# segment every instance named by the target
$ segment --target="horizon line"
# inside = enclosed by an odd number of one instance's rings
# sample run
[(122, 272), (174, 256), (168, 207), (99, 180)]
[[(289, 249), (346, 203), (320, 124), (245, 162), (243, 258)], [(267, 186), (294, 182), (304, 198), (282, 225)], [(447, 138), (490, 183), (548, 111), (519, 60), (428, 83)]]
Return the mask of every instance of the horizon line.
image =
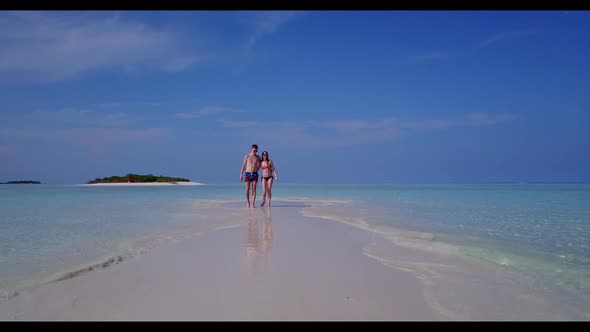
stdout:
[[(445, 184), (590, 184), (590, 181), (470, 181), (462, 182), (456, 181), (458, 182), (398, 182), (376, 183), (333, 183), (335, 182), (327, 183), (306, 183), (284, 182), (280, 182), (280, 184), (289, 185), (358, 185), (362, 186), (367, 185), (376, 186), (399, 185), (422, 185)], [(43, 185), (76, 185), (83, 184), (85, 183), (47, 182), (38, 181)], [(235, 185), (244, 184), (241, 182), (237, 183), (231, 182), (214, 183), (198, 182), (208, 185)], [(8, 184), (13, 181), (7, 181), (5, 182), (0, 182), (0, 184)], [(15, 181), (30, 181), (28, 180), (12, 180)], [(33, 182), (38, 180), (29, 180)]]

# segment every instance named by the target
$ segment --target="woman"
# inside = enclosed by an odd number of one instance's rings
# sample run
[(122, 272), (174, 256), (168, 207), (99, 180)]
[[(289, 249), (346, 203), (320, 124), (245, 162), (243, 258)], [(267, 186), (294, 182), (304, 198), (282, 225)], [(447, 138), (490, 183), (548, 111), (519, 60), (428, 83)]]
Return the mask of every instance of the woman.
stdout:
[(262, 204), (259, 206), (264, 206), (268, 194), (268, 206), (272, 205), (271, 204), (272, 193), (273, 177), (274, 173), (274, 179), (278, 182), (278, 175), (275, 167), (273, 162), (269, 158), (268, 152), (266, 151), (262, 152), (261, 169), (263, 170), (262, 179), (262, 187), (263, 191)]

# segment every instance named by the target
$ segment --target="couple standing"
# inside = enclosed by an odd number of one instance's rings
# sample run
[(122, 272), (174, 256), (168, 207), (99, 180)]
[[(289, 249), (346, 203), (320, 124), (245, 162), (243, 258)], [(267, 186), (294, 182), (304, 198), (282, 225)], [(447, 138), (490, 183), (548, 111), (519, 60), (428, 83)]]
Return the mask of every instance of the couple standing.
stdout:
[[(278, 176), (274, 164), (270, 159), (267, 151), (262, 152), (262, 157), (257, 154), (258, 148), (257, 144), (253, 144), (251, 148), (251, 152), (244, 157), (243, 163), (240, 172), (240, 181), (245, 180), (246, 198), (248, 207), (255, 207), (256, 194), (256, 190), (258, 179), (258, 172), (261, 168), (263, 171), (262, 177), (263, 201), (260, 206), (264, 206), (268, 195), (268, 206), (272, 205), (271, 204), (273, 179), (273, 173), (275, 181), (278, 181)], [(252, 204), (250, 200), (250, 191), (252, 191)]]

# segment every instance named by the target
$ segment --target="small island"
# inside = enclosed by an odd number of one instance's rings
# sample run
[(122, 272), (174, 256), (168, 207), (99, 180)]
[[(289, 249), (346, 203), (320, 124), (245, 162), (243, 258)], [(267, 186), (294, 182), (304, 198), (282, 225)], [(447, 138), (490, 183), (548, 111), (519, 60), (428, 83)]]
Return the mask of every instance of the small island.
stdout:
[(192, 182), (188, 179), (179, 177), (159, 176), (155, 176), (151, 174), (144, 175), (140, 174), (128, 174), (124, 176), (112, 176), (103, 178), (99, 178), (89, 181), (85, 184), (80, 184), (80, 186), (192, 186), (205, 185), (202, 183)]
[(113, 176), (102, 178), (97, 178), (93, 180), (87, 182), (87, 184), (113, 183), (169, 183), (186, 182), (190, 182), (190, 180), (185, 178), (176, 177), (160, 176), (155, 176), (151, 174), (146, 175), (136, 174), (128, 174), (124, 176)]
[(41, 182), (39, 181), (32, 181), (28, 180), (22, 181), (23, 180), (19, 181), (11, 181), (0, 183), (1, 184), (41, 184)]

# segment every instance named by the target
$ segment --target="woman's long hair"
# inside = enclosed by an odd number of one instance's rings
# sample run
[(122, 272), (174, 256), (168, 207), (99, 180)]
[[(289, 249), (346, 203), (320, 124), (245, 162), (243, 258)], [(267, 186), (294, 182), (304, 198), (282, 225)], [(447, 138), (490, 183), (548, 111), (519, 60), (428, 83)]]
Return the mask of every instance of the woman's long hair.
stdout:
[(266, 157), (267, 159), (266, 160), (268, 164), (270, 161), (269, 155), (267, 151), (263, 151), (262, 154), (262, 156), (261, 161), (265, 161), (264, 156), (266, 153)]

